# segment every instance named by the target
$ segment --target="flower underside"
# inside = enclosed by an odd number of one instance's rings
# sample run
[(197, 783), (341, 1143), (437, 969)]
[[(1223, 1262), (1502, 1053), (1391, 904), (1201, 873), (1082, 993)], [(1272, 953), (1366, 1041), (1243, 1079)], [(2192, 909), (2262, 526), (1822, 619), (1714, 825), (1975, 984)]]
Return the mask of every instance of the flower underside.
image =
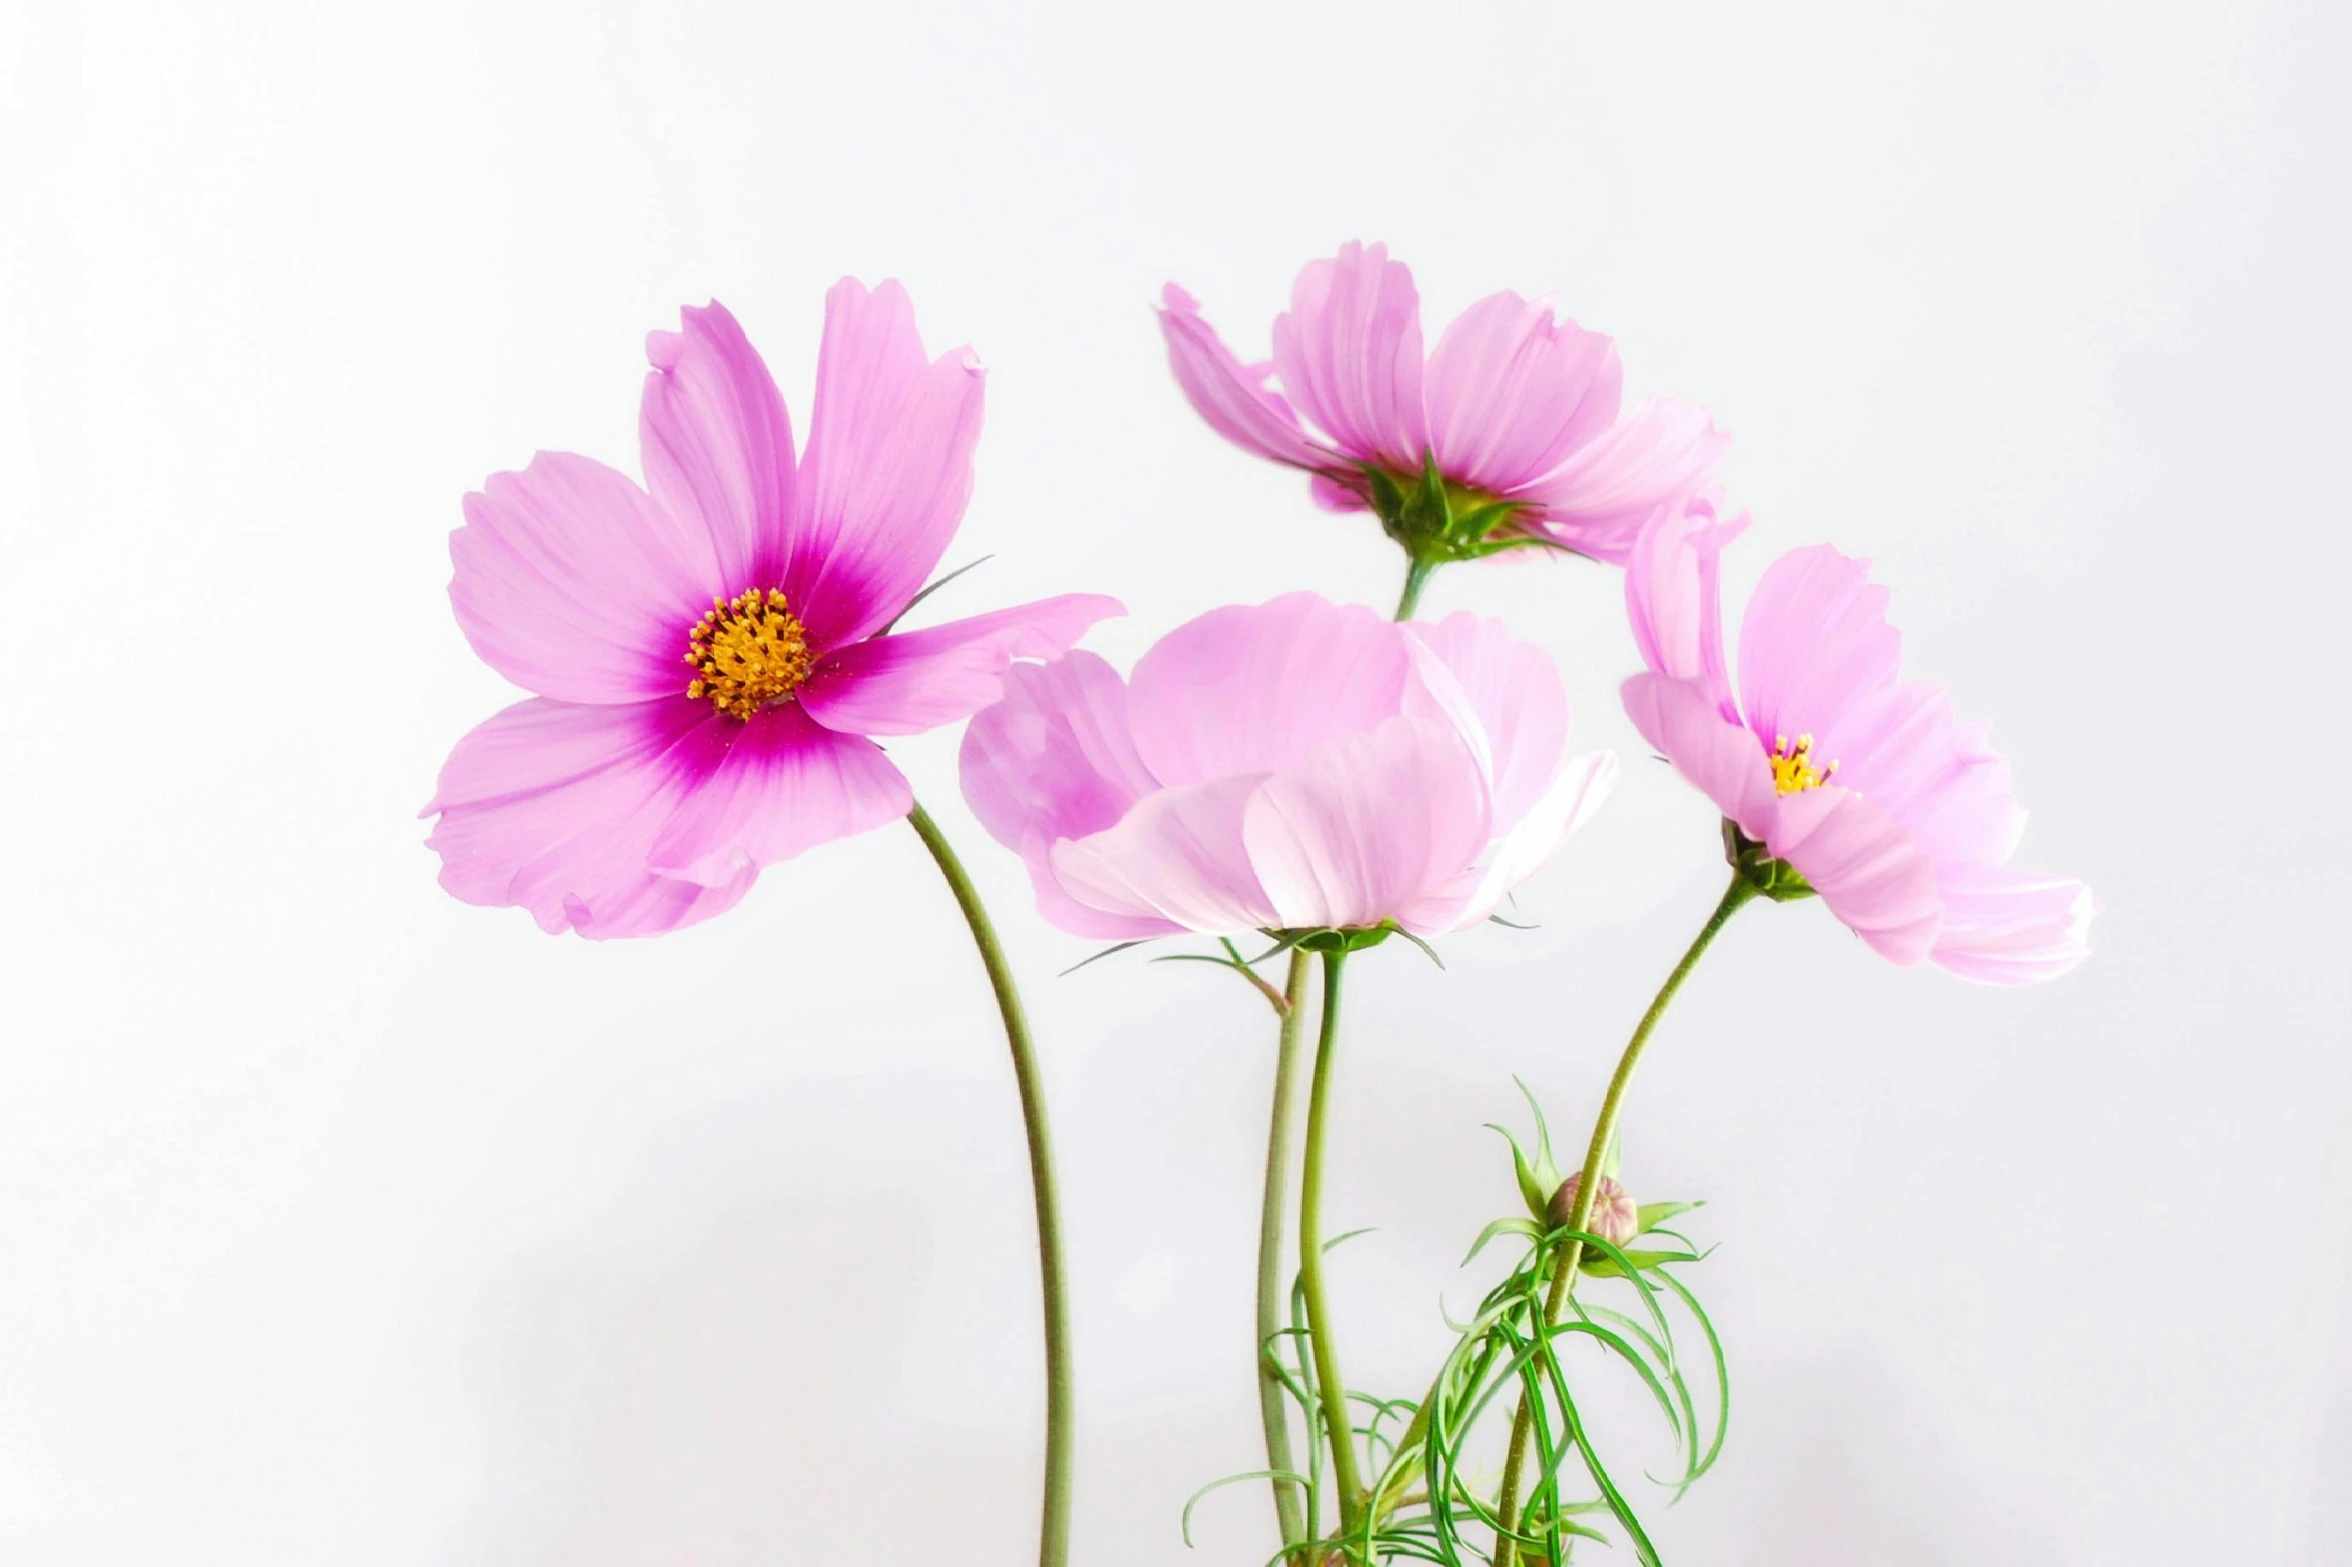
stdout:
[(803, 623), (790, 612), (781, 590), (748, 590), (731, 601), (717, 600), (689, 632), (689, 647), (683, 660), (697, 671), (685, 692), (692, 700), (708, 699), (719, 713), (745, 721), (775, 702), (787, 700), (811, 673), (814, 662)]
[(1818, 788), (1829, 782), (1839, 765), (1835, 759), (1818, 769), (1813, 765), (1812, 749), (1814, 737), (1809, 733), (1798, 736), (1793, 748), (1785, 736), (1776, 736), (1769, 761), (1776, 790), (1782, 796)]

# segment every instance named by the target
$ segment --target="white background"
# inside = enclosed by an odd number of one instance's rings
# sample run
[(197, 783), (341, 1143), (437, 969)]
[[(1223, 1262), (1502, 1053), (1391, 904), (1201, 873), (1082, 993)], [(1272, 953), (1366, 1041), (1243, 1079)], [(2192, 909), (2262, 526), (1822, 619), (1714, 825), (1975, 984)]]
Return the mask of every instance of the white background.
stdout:
[[(824, 288), (842, 273), (905, 279), (934, 349), (969, 340), (993, 370), (978, 492), (951, 561), (997, 552), (941, 612), (1093, 588), (1133, 607), (1095, 642), (1120, 661), (1193, 612), (1304, 585), (1387, 604), (1399, 564), (1371, 524), (1312, 511), (1300, 480), (1228, 449), (1183, 407), (1146, 307), (1173, 277), (1252, 355), (1303, 260), (1384, 237), (1420, 278), (1430, 327), (1492, 288), (1543, 292), (1622, 343), (1631, 391), (1701, 399), (1738, 438), (1726, 478), (1760, 520), (1733, 569), (1735, 603), (1774, 551), (1823, 538), (1877, 558), (1918, 671), (1993, 718), (2035, 815), (2022, 862), (2084, 875), (2106, 900), (2092, 963), (2060, 985), (2007, 993), (1879, 964), (1814, 905), (1744, 914), (1665, 1027), (1633, 1101), (1626, 1176), (1641, 1197), (1706, 1196), (1703, 1286), (1732, 1344), (1739, 1392), (1726, 1459), (1657, 1529), (1678, 1564), (2340, 1563), (2352, 1530), (2352, 997), (2348, 997), (2344, 703), (2347, 16), (2328, 4), (1210, 6), (100, 6), (0, 6), (0, 1030), (0, 1558), (30, 1563), (1019, 1562), (1031, 1553), (1038, 1400), (1028, 1213), (1011, 1091), (975, 963), (919, 845), (897, 828), (811, 853), (708, 928), (599, 947), (440, 894), (415, 814), (450, 743), (512, 695), (466, 651), (442, 596), (460, 494), (546, 445), (634, 467), (642, 334), (714, 294), (739, 312), (803, 420)], [(1454, 570), (1429, 604), (1500, 612), (1562, 659), (1588, 740), (1629, 755), (1617, 801), (1521, 901), (1542, 929), (1456, 937), (1443, 975), (1396, 943), (1361, 962), (1338, 1104), (1331, 1227), (1382, 1226), (1334, 1263), (1355, 1379), (1413, 1392), (1473, 1285), (1452, 1263), (1513, 1192), (1489, 1119), (1516, 1117), (1515, 1071), (1571, 1126), (1722, 877), (1709, 809), (1641, 751), (1613, 697), (1633, 661), (1613, 573), (1577, 566)], [(1039, 1015), (1070, 1193), (1083, 1390), (1080, 1562), (1255, 1564), (1270, 1543), (1262, 1488), (1212, 1498), (1189, 1555), (1175, 1529), (1187, 1493), (1256, 1459), (1247, 1296), (1271, 1019), (1218, 973), (1116, 960), (1056, 980), (1088, 948), (1045, 929), (955, 796), (952, 733), (893, 746), (996, 899)], [(1665, 1462), (1649, 1423), (1626, 1422), (1627, 1467)]]

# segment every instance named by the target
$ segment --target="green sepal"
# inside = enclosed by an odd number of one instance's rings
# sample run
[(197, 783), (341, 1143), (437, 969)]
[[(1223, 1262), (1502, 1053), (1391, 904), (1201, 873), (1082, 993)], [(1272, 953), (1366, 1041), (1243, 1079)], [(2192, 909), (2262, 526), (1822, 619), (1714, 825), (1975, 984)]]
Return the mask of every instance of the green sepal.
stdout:
[(1514, 1216), (1494, 1220), (1481, 1232), (1460, 1265), (1466, 1266), (1493, 1240), (1501, 1235), (1512, 1234), (1539, 1241), (1545, 1232), (1537, 1222)]
[(1377, 946), (1397, 931), (1394, 926), (1385, 924), (1379, 927), (1364, 929), (1323, 929), (1299, 934), (1293, 944), (1305, 950), (1318, 953), (1351, 953)]
[(1688, 1202), (1660, 1202), (1640, 1205), (1636, 1208), (1638, 1233), (1645, 1233), (1685, 1212), (1693, 1211), (1705, 1205), (1703, 1201)]
[[(1645, 1271), (1664, 1263), (1692, 1262), (1698, 1260), (1697, 1254), (1686, 1251), (1671, 1252), (1627, 1249), (1622, 1251), (1622, 1255), (1635, 1269)], [(1622, 1276), (1622, 1271), (1616, 1262), (1604, 1255), (1583, 1261), (1578, 1271), (1588, 1276), (1602, 1278)]]
[(1787, 862), (1771, 855), (1765, 846), (1747, 837), (1729, 817), (1721, 822), (1726, 861), (1754, 891), (1776, 902), (1787, 902), (1815, 896), (1815, 891), (1801, 874)]

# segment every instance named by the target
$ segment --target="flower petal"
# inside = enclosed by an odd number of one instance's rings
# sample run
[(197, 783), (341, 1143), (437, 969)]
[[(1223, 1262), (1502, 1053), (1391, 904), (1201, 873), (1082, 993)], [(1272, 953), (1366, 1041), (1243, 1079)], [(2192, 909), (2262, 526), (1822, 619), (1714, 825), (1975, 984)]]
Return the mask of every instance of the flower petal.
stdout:
[(1767, 847), (1803, 875), (1832, 913), (1882, 956), (1904, 967), (1924, 959), (1935, 940), (1943, 909), (1933, 862), (1892, 818), (1859, 793), (1830, 785), (1780, 797), (1773, 827), (1761, 836)]
[[(1896, 683), (1902, 639), (1884, 618), (1888, 590), (1869, 581), (1869, 562), (1846, 556), (1824, 544), (1783, 554), (1766, 572), (1745, 610), (1739, 648), (1740, 705), (1749, 725), (1768, 747), (1781, 737), (1830, 734), (1866, 700)], [(1823, 744), (1813, 751), (1821, 764), (1844, 759)]]
[(1078, 651), (1045, 665), (1016, 667), (1007, 674), (1003, 699), (974, 717), (961, 744), (960, 770), (964, 796), (983, 826), (999, 843), (1018, 852), (1058, 839), (1084, 837), (1111, 827), (1158, 784), (1137, 753), (1128, 722), (1128, 690), (1111, 666), (1094, 654)]
[(1270, 778), (1248, 802), (1242, 829), (1249, 856), (1282, 928), (1367, 928), (1399, 914), (1455, 880), (1484, 851), (1490, 832), (1489, 797), (1477, 761), (1453, 725), (1399, 715), (1366, 734), (1343, 735), (1298, 765)]
[(872, 830), (908, 813), (913, 803), (911, 789), (899, 771), (869, 739), (829, 731), (789, 702), (770, 707), (747, 722), (727, 720), (697, 732), (680, 750), (696, 781), (652, 843), (647, 858), (657, 873), (704, 885), (722, 885), (745, 872), (790, 859), (820, 844)]
[(1273, 909), (1252, 868), (1242, 833), (1243, 810), (1263, 780), (1262, 776), (1246, 775), (1158, 791), (1137, 803), (1115, 826), (1083, 838), (1054, 842), (1049, 853), (1052, 877), (1077, 903), (1104, 913), (1144, 921), (1156, 919), (1207, 935), (1237, 935), (1275, 923)]
[(799, 494), (799, 534), (784, 585), (788, 598), (821, 650), (864, 639), (901, 613), (933, 571), (961, 519), (972, 485), (972, 454), (981, 426), (984, 373), (976, 357), (961, 347), (927, 360), (905, 290), (893, 280), (870, 291), (846, 277), (829, 292), (811, 427)]
[(624, 475), (587, 458), (565, 453), (540, 453), (523, 472), (495, 474), (463, 503), (466, 524), (451, 535), (451, 600), (458, 622), (477, 653), (509, 680), (542, 696), (578, 703), (626, 703), (684, 691), (681, 660), (686, 632), (723, 580), (710, 539), (697, 523), (664, 510)]
[(1704, 409), (1673, 399), (1649, 399), (1638, 404), (1618, 422), (1573, 452), (1558, 469), (1525, 485), (1514, 497), (1534, 504), (1517, 519), (1525, 529), (1597, 560), (1622, 564), (1643, 524), (1660, 505), (1707, 487), (1730, 442)]
[(1698, 682), (1717, 695), (1719, 709), (1727, 721), (1737, 721), (1723, 651), (1718, 579), (1720, 552), (1750, 525), (1747, 513), (1722, 521), (1713, 497), (1695, 497), (1686, 503), (1662, 505), (1645, 525), (1626, 561), (1625, 592), (1628, 614), (1638, 650), (1651, 671), (1672, 679)]
[(1195, 299), (1172, 282), (1163, 289), (1163, 305), (1158, 312), (1175, 379), (1194, 409), (1219, 434), (1244, 449), (1273, 460), (1313, 471), (1342, 461), (1301, 429), (1296, 414), (1283, 398), (1264, 384), (1272, 366), (1245, 368), (1201, 316)]
[(1567, 321), (1555, 323), (1551, 308), (1506, 291), (1476, 303), (1449, 325), (1429, 359), (1426, 390), (1429, 440), (1446, 476), (1492, 493), (1507, 493), (1554, 472), (1572, 453), (1611, 426), (1618, 414), (1622, 370), (1611, 339)]
[(1366, 606), (1337, 606), (1313, 593), (1302, 591), (1255, 606), (1227, 606), (1200, 616), (1165, 636), (1138, 662), (1130, 682), (1129, 711), (1138, 752), (1161, 783), (1200, 783), (1230, 774), (1275, 772), (1306, 757), (1340, 735), (1368, 731), (1400, 710), (1410, 665), (1403, 632)]
[(1273, 331), (1274, 364), (1289, 401), (1330, 435), (1343, 455), (1405, 472), (1419, 473), (1429, 441), (1422, 399), (1423, 348), (1416, 289), (1406, 265), (1388, 260), (1385, 246), (1349, 242), (1333, 260), (1311, 262), (1296, 280), (1290, 310), (1276, 319)]
[[(1437, 623), (1412, 623), (1405, 632), (1450, 674), (1480, 733), (1474, 751), (1481, 752), (1491, 781), (1493, 818), (1499, 834), (1518, 822), (1552, 786), (1561, 771), (1570, 729), (1570, 702), (1555, 665), (1541, 650), (1512, 638), (1504, 623), (1464, 611)], [(1405, 712), (1435, 718), (1446, 704), (1434, 701), (1425, 674), (1406, 701)]]
[(646, 353), (654, 367), (645, 384), (640, 413), (641, 458), (653, 498), (677, 518), (698, 518), (710, 535), (723, 580), (708, 591), (725, 596), (778, 583), (791, 543), (795, 484), (793, 438), (788, 412), (765, 365), (732, 315), (715, 301), (703, 309), (684, 308), (680, 333), (649, 333)]
[(1939, 879), (1946, 914), (1929, 958), (1941, 967), (1962, 977), (1991, 984), (2019, 985), (2053, 979), (2073, 969), (2088, 956), (2087, 931), (2099, 908), (2088, 887), (2077, 881), (1997, 866), (1946, 866)]
[(1474, 868), (1455, 885), (1405, 908), (1396, 917), (1402, 927), (1420, 934), (1439, 934), (1465, 928), (1491, 917), (1510, 892), (1535, 874), (1606, 801), (1618, 779), (1619, 763), (1615, 752), (1604, 751), (1572, 757), (1561, 765), (1548, 791), (1516, 822), (1504, 828), (1497, 820), (1497, 835), (1482, 866)]
[(912, 735), (967, 717), (1001, 697), (1006, 673), (1015, 659), (1043, 659), (1060, 655), (1096, 622), (1125, 612), (1119, 601), (1102, 595), (1071, 594), (1005, 609), (912, 632), (873, 637), (838, 650), (798, 694), (810, 717), (830, 728), (860, 735)]
[(680, 753), (725, 721), (700, 704), (676, 696), (632, 705), (576, 705), (535, 698), (509, 707), (463, 737), (443, 768), (438, 793), (425, 812), (440, 817), (427, 843), (443, 857), (442, 886), (469, 904), (526, 907), (549, 933), (572, 929), (589, 938), (657, 934), (722, 913), (742, 897), (757, 873), (750, 868), (710, 887), (660, 876), (647, 863), (648, 848), (695, 782)]
[(1749, 837), (1763, 842), (1774, 824), (1776, 793), (1766, 755), (1746, 727), (1725, 719), (1713, 694), (1703, 684), (1647, 674), (1628, 679), (1620, 689), (1625, 710), (1641, 735)]
[(2013, 797), (2010, 764), (1989, 742), (1987, 725), (1960, 725), (1942, 688), (1923, 681), (1900, 683), (1862, 700), (1817, 735), (1815, 755), (1840, 762), (1835, 781), (1867, 795), (1940, 863), (2001, 864), (2013, 853), (2023, 833), (2025, 813)]

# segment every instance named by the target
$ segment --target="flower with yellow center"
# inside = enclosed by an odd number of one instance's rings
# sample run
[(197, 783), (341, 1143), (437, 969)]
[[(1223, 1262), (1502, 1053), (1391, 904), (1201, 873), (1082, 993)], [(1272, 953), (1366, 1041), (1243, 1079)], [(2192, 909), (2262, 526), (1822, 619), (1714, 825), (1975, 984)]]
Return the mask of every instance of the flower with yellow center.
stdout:
[(773, 703), (788, 700), (812, 671), (814, 661), (802, 622), (788, 610), (785, 594), (778, 590), (748, 590), (730, 601), (713, 599), (713, 606), (689, 632), (689, 646), (683, 661), (698, 671), (687, 687), (688, 698), (709, 700), (719, 713), (746, 721)]
[(1776, 735), (1770, 759), (1773, 781), (1778, 794), (1785, 795), (1820, 788), (1837, 772), (1838, 764), (1834, 759), (1824, 767), (1815, 769), (1812, 757), (1813, 735), (1806, 733), (1798, 736), (1793, 749), (1785, 736)]

